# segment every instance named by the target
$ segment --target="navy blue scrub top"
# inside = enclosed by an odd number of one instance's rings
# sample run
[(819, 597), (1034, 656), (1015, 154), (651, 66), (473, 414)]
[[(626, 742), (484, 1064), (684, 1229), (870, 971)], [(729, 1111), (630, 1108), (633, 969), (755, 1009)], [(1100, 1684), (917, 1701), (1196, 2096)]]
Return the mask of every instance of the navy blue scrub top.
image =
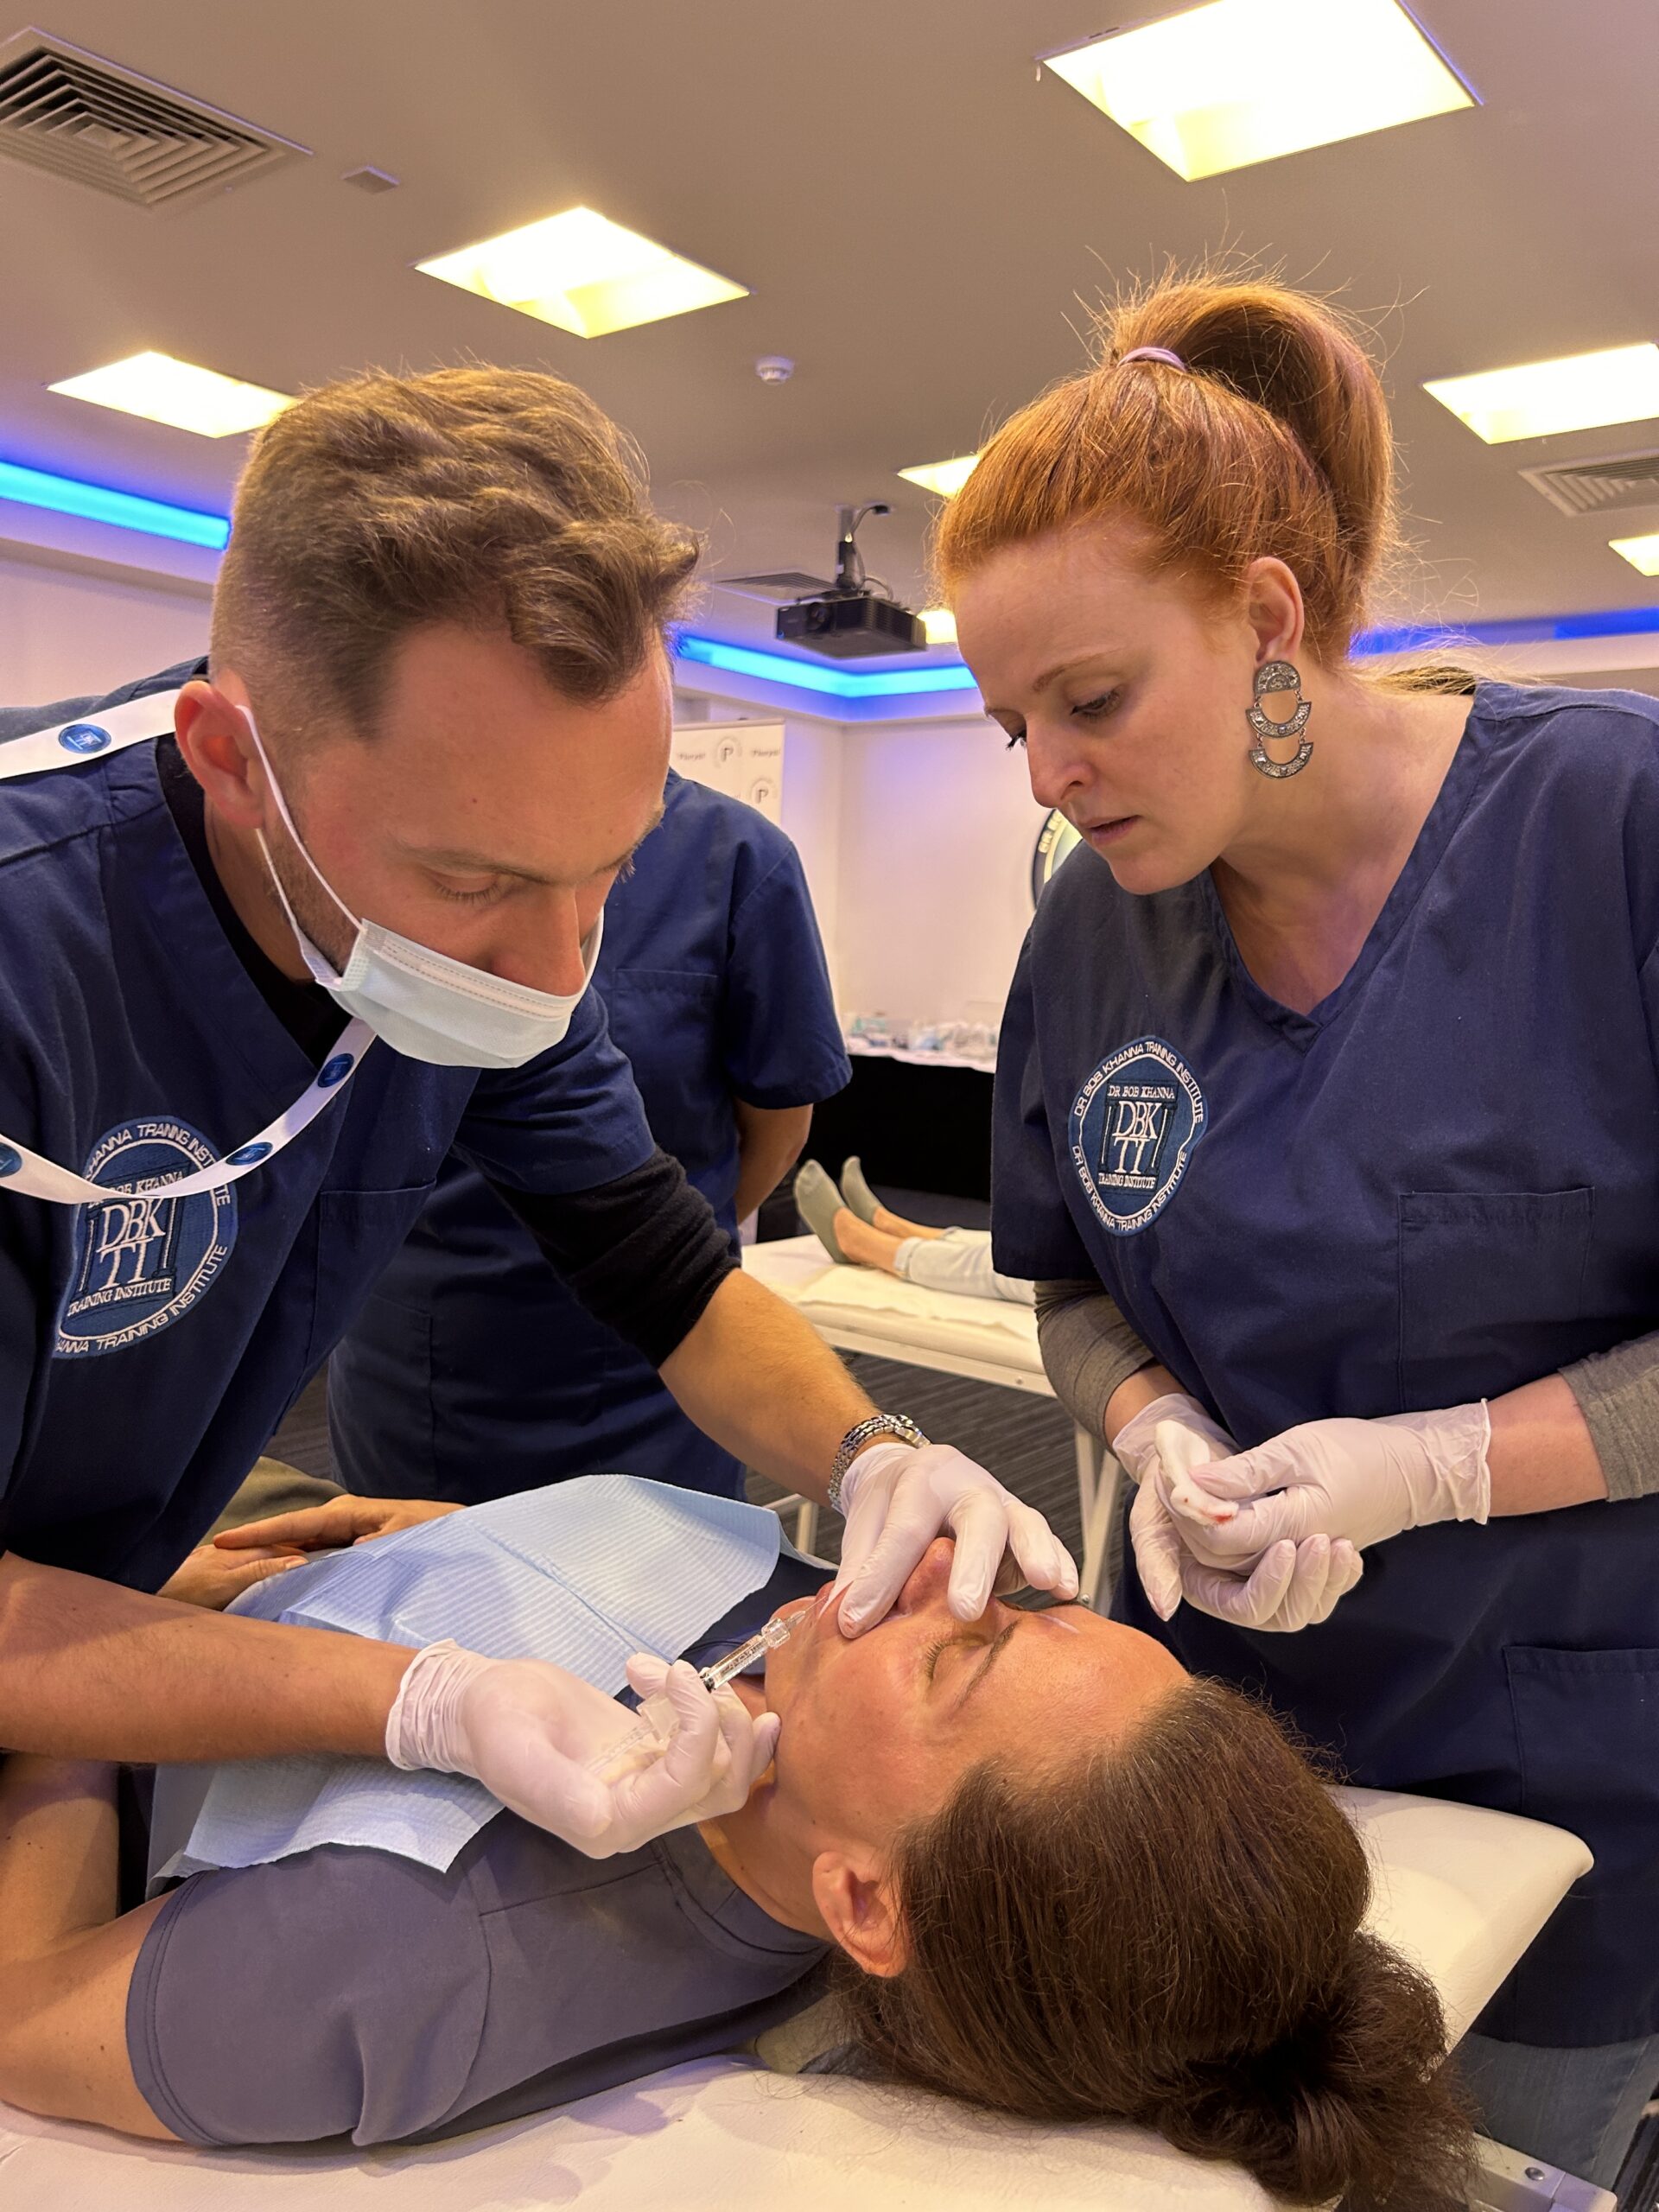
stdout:
[[(1659, 709), (1647, 696), (1482, 684), (1437, 802), (1348, 977), (1308, 1015), (1274, 1002), (1245, 970), (1208, 873), (1176, 890), (1134, 898), (1085, 848), (1056, 875), (1027, 941), (1007, 1011), (996, 1085), (993, 1221), (997, 1268), (1028, 1278), (1098, 1278), (1160, 1360), (1247, 1447), (1306, 1420), (1433, 1408), (1504, 1392), (1659, 1327)], [(1594, 2044), (1659, 2033), (1659, 1497), (1407, 1533), (1367, 1553), (1364, 1579), (1325, 1624), (1288, 1636), (1241, 1631), (1184, 1606), (1165, 1627), (1127, 1564), (1115, 1609), (1198, 1670), (1260, 1688), (1364, 1785), (1413, 1790), (1533, 1816), (1582, 1835), (1598, 1859), (1482, 2018), (1484, 2033), (1541, 2046)]]
[[(156, 1588), (215, 1519), (416, 1220), (452, 1147), (509, 1186), (555, 1195), (594, 1188), (644, 1166), (653, 1147), (626, 1062), (609, 1039), (601, 1000), (588, 992), (563, 1043), (518, 1071), (429, 1067), (373, 1042), (338, 1100), (285, 1149), (232, 1186), (150, 1205), (64, 1206), (0, 1191), (0, 1549), (143, 1588)], [(247, 1140), (296, 1098), (316, 1071), (267, 1004), (220, 926), (162, 795), (154, 747), (145, 745), (0, 785), (0, 1131), (95, 1180), (118, 1183), (187, 1172)], [(171, 692), (200, 670), (194, 663), (73, 710), (79, 720), (149, 692)]]
[[(686, 1420), (645, 1357), (587, 1313), (549, 1266), (534, 1240), (474, 1171), (452, 1161), (410, 1239), (391, 1263), (329, 1365), (330, 1421), (340, 1477), (354, 1491), (477, 1502), (590, 1471), (617, 1470), (732, 1496), (741, 1493), (741, 1463)], [(850, 1077), (820, 940), (799, 859), (786, 836), (749, 806), (671, 773), (662, 819), (608, 899), (595, 988), (605, 999), (613, 1036), (631, 1060), (656, 1141), (678, 1160), (733, 1237), (739, 1162), (735, 1098), (767, 1109), (812, 1104), (839, 1090)]]

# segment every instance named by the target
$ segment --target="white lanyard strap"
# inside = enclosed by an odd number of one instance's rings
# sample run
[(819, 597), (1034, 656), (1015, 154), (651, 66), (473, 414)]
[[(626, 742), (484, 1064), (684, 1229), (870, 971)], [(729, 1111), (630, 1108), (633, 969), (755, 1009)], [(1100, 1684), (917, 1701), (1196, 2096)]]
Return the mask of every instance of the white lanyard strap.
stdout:
[(80, 765), (172, 732), (176, 690), (149, 695), (109, 709), (93, 709), (86, 719), (49, 728), (0, 744), (0, 781)]
[(10, 1139), (0, 1135), (0, 1188), (61, 1204), (102, 1204), (111, 1198), (142, 1194), (183, 1198), (217, 1188), (238, 1179), (281, 1151), (322, 1112), (354, 1070), (375, 1033), (363, 1020), (353, 1020), (346, 1027), (330, 1054), (299, 1099), (255, 1136), (209, 1166), (173, 1177), (146, 1178), (133, 1185), (99, 1185), (58, 1166)]
[[(113, 1198), (144, 1194), (182, 1198), (236, 1181), (283, 1149), (335, 1098), (375, 1036), (366, 1021), (354, 1019), (347, 1024), (327, 1058), (298, 1100), (252, 1138), (207, 1167), (172, 1177), (146, 1178), (133, 1185), (99, 1184), (47, 1160), (13, 1139), (0, 1135), (0, 1188), (55, 1203), (101, 1205)], [(0, 781), (83, 764), (170, 732), (176, 692), (156, 693), (108, 710), (95, 710), (89, 718), (0, 743)]]

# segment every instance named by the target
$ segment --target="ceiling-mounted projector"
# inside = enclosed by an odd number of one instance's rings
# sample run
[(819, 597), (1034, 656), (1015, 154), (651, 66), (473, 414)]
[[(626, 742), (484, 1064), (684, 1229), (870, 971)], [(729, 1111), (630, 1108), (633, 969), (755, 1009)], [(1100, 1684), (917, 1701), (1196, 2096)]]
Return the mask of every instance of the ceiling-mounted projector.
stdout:
[(885, 655), (924, 649), (928, 642), (921, 619), (890, 597), (879, 580), (868, 579), (855, 534), (867, 517), (891, 512), (884, 502), (839, 508), (836, 572), (834, 582), (795, 572), (785, 575), (732, 578), (727, 588), (768, 597), (779, 588), (807, 588), (808, 594), (777, 608), (775, 628), (777, 639), (825, 657), (842, 658)]

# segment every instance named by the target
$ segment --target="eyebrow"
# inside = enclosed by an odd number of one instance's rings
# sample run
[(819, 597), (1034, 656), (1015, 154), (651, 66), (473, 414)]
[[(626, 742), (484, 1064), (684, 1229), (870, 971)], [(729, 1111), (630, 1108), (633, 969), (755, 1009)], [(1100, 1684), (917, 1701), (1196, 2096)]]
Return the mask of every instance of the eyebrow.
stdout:
[[(403, 850), (425, 865), (457, 871), (506, 876), (541, 885), (556, 885), (562, 880), (542, 872), (509, 863), (490, 855), (461, 849), (429, 848), (399, 842)], [(664, 810), (660, 802), (645, 829), (626, 851), (592, 872), (595, 874), (622, 868), (661, 823)]]
[(959, 1714), (979, 1688), (1020, 1624), (1017, 1621), (1009, 1624), (991, 1643), (958, 1700), (957, 1710)]
[(1031, 687), (1033, 693), (1040, 695), (1053, 683), (1077, 668), (1108, 657), (1104, 652), (1097, 651), (1074, 657), (1046, 671), (1034, 680)]

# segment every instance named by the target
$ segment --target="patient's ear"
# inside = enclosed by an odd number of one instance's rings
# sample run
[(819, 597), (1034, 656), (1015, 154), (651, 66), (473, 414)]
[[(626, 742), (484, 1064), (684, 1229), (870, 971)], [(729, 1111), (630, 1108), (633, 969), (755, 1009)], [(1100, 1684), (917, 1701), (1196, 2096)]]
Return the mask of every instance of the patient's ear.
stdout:
[(810, 1874), (814, 1903), (832, 1938), (863, 1972), (886, 1978), (902, 1974), (909, 1961), (909, 1948), (895, 1883), (878, 1861), (825, 1851), (815, 1859)]

